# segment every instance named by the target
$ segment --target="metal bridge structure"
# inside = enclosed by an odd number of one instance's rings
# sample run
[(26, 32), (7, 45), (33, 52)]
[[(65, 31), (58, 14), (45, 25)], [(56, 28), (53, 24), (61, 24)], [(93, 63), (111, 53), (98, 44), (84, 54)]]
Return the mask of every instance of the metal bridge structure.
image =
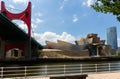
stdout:
[[(5, 7), (5, 5), (3, 1), (1, 1), (1, 5), (0, 20), (0, 59), (3, 60), (11, 58), (16, 58), (25, 59), (23, 60), (27, 59), (27, 60), (38, 57), (38, 50), (41, 49), (42, 49), (42, 47), (35, 39), (31, 37), (31, 2), (29, 2), (27, 7), (23, 12), (15, 14), (8, 11)], [(17, 24), (13, 23), (12, 20), (16, 19), (24, 21), (24, 24), (25, 22), (28, 28), (28, 33), (27, 33), (20, 28), (19, 28)]]

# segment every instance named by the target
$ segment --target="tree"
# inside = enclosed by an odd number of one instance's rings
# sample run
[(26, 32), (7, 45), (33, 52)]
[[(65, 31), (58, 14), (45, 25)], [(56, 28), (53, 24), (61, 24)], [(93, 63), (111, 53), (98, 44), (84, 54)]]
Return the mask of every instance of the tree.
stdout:
[(118, 21), (120, 22), (120, 0), (98, 0), (92, 5), (91, 6), (92, 8), (98, 12), (101, 12), (106, 14), (107, 13), (111, 13), (116, 16)]

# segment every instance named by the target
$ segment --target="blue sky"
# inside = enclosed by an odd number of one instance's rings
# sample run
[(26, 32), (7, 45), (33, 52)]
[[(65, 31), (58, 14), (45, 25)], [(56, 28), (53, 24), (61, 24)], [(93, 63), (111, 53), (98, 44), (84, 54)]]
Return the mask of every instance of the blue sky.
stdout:
[[(118, 42), (120, 39), (120, 31), (119, 33), (120, 28), (120, 24), (117, 20), (116, 17), (111, 14), (107, 14), (99, 13), (94, 10), (89, 6), (94, 3), (95, 0), (3, 0), (8, 10), (14, 13), (18, 13), (22, 11), (26, 8), (28, 2), (31, 1), (32, 5), (32, 19), (31, 17), (32, 23), (32, 36), (36, 38), (41, 44), (45, 44), (45, 40), (56, 42), (57, 39), (63, 40), (68, 42), (72, 42), (72, 43), (76, 40), (80, 39), (82, 37), (87, 37), (85, 36), (89, 33), (97, 33), (100, 38), (104, 40), (106, 40), (106, 29), (112, 26), (116, 26), (117, 27), (118, 37)], [(16, 22), (20, 25), (21, 29), (22, 28), (26, 30), (27, 29), (24, 23), (20, 21), (13, 21)]]

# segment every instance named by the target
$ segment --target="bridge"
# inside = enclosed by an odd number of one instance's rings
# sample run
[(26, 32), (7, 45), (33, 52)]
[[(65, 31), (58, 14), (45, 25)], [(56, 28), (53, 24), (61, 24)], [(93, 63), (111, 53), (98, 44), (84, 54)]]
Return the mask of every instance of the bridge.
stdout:
[(60, 65), (44, 65), (38, 66), (40, 65), (36, 66), (22, 66), (6, 67), (0, 67), (0, 75), (1, 79), (4, 78), (20, 78), (18, 77), (23, 78), (32, 78), (30, 77), (35, 78), (50, 77), (65, 76), (69, 76), (80, 75), (89, 74), (87, 75), (91, 74), (106, 73), (120, 72), (120, 63), (104, 63), (102, 64), (76, 64)]
[[(1, 3), (0, 20), (0, 59), (2, 60), (9, 59), (7, 60), (12, 59), (17, 59), (26, 60), (30, 60), (34, 58), (36, 58), (40, 55), (39, 54), (38, 50), (42, 49), (41, 43), (40, 45), (35, 39), (31, 37), (31, 4), (29, 1), (28, 6), (23, 12), (16, 14), (14, 14), (8, 11), (5, 7), (5, 5), (3, 1)], [(21, 20), (25, 22), (28, 28), (28, 33), (24, 32), (18, 25), (12, 22), (12, 20), (13, 20), (16, 19)]]

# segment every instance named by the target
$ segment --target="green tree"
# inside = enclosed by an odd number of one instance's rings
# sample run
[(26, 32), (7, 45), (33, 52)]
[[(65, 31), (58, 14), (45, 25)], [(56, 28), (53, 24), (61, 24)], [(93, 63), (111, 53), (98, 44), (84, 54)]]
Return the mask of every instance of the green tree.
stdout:
[(91, 6), (92, 8), (98, 12), (107, 13), (111, 13), (116, 16), (118, 21), (120, 22), (120, 0), (98, 0), (92, 5)]

